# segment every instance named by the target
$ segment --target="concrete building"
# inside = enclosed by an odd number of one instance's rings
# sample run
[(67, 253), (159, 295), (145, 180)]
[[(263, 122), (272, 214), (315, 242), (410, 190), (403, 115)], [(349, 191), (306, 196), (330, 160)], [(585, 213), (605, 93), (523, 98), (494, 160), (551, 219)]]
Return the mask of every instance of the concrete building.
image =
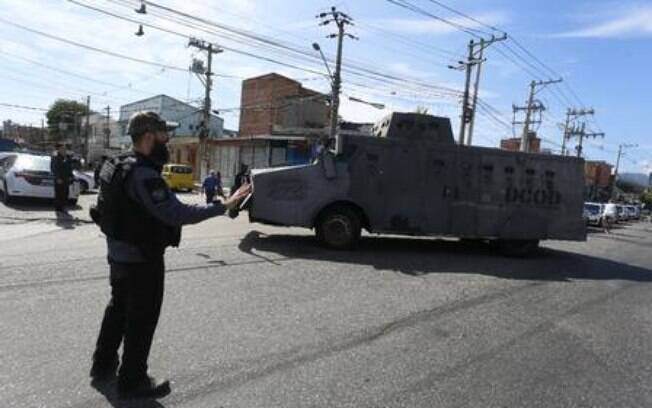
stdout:
[[(130, 117), (135, 113), (142, 111), (153, 111), (160, 115), (166, 120), (177, 122), (179, 125), (175, 132), (175, 137), (197, 137), (201, 125), (203, 121), (203, 113), (200, 108), (186, 103), (165, 95), (159, 95), (124, 105), (120, 107), (120, 112), (119, 121), (123, 129), (122, 134), (126, 136), (126, 126)], [(212, 114), (209, 125), (209, 139), (216, 139), (222, 137), (223, 127), (223, 119), (217, 116)]]
[[(130, 103), (121, 107), (119, 121), (122, 136), (118, 143), (122, 145), (131, 145), (131, 139), (126, 133), (129, 118), (135, 113), (141, 111), (154, 111), (169, 121), (177, 122), (179, 125), (170, 141), (171, 160), (176, 163), (188, 164), (192, 166), (195, 172), (195, 177), (199, 178), (200, 171), (197, 158), (199, 131), (203, 122), (203, 113), (200, 108), (186, 103), (165, 95), (158, 95), (153, 97)], [(211, 113), (208, 140), (217, 140), (223, 136), (223, 119)]]
[(130, 145), (130, 141), (125, 143), (120, 123), (111, 117), (98, 113), (92, 113), (89, 117), (89, 132), (87, 156), (87, 160), (90, 164), (96, 161), (103, 155), (113, 155), (127, 149)]
[[(502, 139), (500, 143), (500, 148), (505, 150), (514, 151), (520, 151), (521, 145), (521, 138), (520, 137), (516, 138), (512, 138)], [(529, 151), (532, 153), (541, 153), (541, 140), (537, 137), (535, 132), (530, 132), (529, 137)]]

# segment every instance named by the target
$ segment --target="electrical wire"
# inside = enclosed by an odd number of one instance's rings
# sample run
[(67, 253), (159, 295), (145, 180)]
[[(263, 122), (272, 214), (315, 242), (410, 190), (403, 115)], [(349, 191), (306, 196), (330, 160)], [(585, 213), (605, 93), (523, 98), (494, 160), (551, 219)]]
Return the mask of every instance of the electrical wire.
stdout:
[(5, 107), (21, 109), (46, 112), (49, 110), (48, 109), (30, 106), (6, 103), (0, 103), (0, 106)]
[[(452, 94), (461, 94), (461, 92), (454, 89), (422, 82), (417, 80), (402, 78), (359, 67), (352, 67), (348, 65), (348, 73), (354, 75), (363, 77), (377, 81), (391, 81), (401, 83), (408, 83), (415, 86), (423, 87), (433, 89), (437, 89), (448, 92)], [(72, 3), (88, 8), (113, 17), (152, 28), (164, 32), (185, 38), (189, 38), (189, 36), (170, 29), (165, 28), (127, 17), (102, 9), (82, 3), (76, 0), (66, 0)], [(281, 62), (276, 60), (233, 48), (220, 45), (221, 48), (240, 54), (286, 66), (325, 76), (324, 73), (307, 68)]]
[[(545, 78), (550, 75), (561, 78), (562, 76), (539, 58), (534, 53), (529, 50), (517, 39), (511, 35), (507, 38), (523, 53), (529, 58), (525, 58), (507, 44), (502, 42), (501, 45), (511, 52), (521, 63), (518, 63), (506, 55), (502, 52), (499, 53), (511, 60), (515, 65), (522, 69), (524, 63), (538, 73), (534, 76), (529, 69), (524, 69), (524, 71), (535, 78), (540, 76)], [(428, 0), (432, 3), (468, 20), (494, 31), (506, 33), (506, 31), (491, 25), (485, 23), (438, 0)], [(552, 87), (551, 93), (555, 94), (556, 99), (560, 101), (563, 106), (567, 102), (569, 107), (574, 105), (568, 96), (558, 87)], [(586, 106), (581, 99), (566, 80), (562, 84), (570, 94), (582, 107)], [(422, 12), (419, 14), (428, 15), (440, 21), (446, 20), (438, 16), (435, 16)], [(456, 27), (460, 30), (469, 34), (474, 35), (474, 33), (470, 33), (463, 28), (470, 29), (469, 27), (461, 26), (464, 28)], [(403, 5), (403, 7), (419, 13), (415, 6), (410, 8)], [(598, 128), (602, 131), (596, 119), (592, 118)], [(386, 0), (394, 4), (400, 5), (394, 0)], [(404, 3), (408, 2), (404, 0), (400, 0)], [(448, 25), (456, 26), (453, 23)], [(564, 99), (563, 103), (560, 99)]]
[(405, 0), (385, 0), (388, 2), (395, 5), (419, 14), (429, 17), (452, 27), (479, 39), (482, 37), (478, 34), (488, 34), (480, 30), (476, 30), (460, 24), (451, 21), (431, 13), (419, 7), (412, 4)]
[(505, 32), (495, 27), (485, 23), (473, 17), (466, 14), (447, 5), (439, 1), (435, 0), (429, 0), (430, 2), (435, 4), (451, 12), (478, 24), (487, 28), (493, 31), (496, 31), (505, 34)]
[[(343, 62), (343, 71), (356, 76), (370, 78), (377, 81), (379, 80), (402, 81), (400, 80), (408, 81), (419, 86), (433, 88), (444, 88), (444, 87), (423, 83), (413, 79), (407, 78), (399, 78), (395, 76), (373, 70), (375, 69), (352, 64), (348, 62)], [(298, 46), (279, 45), (283, 48), (287, 49), (300, 56), (307, 57), (310, 63), (316, 63), (321, 64), (321, 60), (318, 56), (311, 52), (307, 52), (303, 50)], [(214, 22), (166, 7), (166, 9), (174, 13), (182, 15), (187, 18), (194, 19), (203, 23), (215, 26), (219, 28), (228, 30), (228, 27)], [(254, 36), (249, 38), (258, 41), (262, 41), (272, 45), (279, 46), (275, 40), (268, 40), (262, 39), (258, 36)], [(175, 22), (180, 23), (189, 28), (198, 29), (196, 25), (188, 24), (175, 19)], [(222, 35), (209, 30), (201, 30), (215, 35)], [(248, 36), (248, 34), (238, 30), (235, 32), (244, 36)], [(124, 2), (126, 0), (104, 0), (112, 2), (120, 1)], [(147, 4), (157, 4), (148, 0)], [(334, 62), (331, 57), (330, 63)], [(448, 89), (450, 92), (455, 90)], [(249, 42), (245, 45), (251, 45)], [(350, 57), (348, 60), (352, 60)]]

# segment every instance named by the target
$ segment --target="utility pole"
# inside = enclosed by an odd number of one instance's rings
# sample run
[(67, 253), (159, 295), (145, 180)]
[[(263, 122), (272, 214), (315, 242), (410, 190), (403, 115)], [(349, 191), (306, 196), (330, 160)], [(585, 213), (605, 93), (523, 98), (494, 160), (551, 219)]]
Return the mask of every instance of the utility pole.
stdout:
[(569, 138), (578, 137), (579, 141), (576, 147), (576, 154), (578, 158), (582, 158), (583, 146), (583, 142), (585, 138), (605, 137), (605, 134), (602, 132), (598, 133), (594, 132), (586, 132), (586, 124), (584, 121), (579, 128), (574, 126), (568, 133)]
[(213, 54), (217, 54), (224, 51), (216, 45), (199, 39), (191, 38), (188, 45), (207, 52), (207, 67), (204, 73), (204, 77), (202, 81), (205, 87), (205, 95), (203, 107), (203, 120), (199, 135), (199, 155), (200, 159), (199, 178), (203, 178), (208, 169), (208, 150), (206, 146), (206, 141), (209, 135), (210, 131), (211, 105), (211, 94), (213, 83), (212, 78), (213, 74), (212, 69), (212, 62)]
[(564, 131), (562, 143), (561, 154), (563, 157), (566, 153), (566, 146), (567, 140), (571, 137), (569, 136), (570, 126), (572, 118), (576, 118), (588, 115), (594, 115), (595, 112), (593, 108), (587, 110), (583, 109), (578, 110), (568, 108), (566, 115), (566, 121), (564, 127)]
[[(528, 101), (526, 107), (521, 107), (513, 106), (514, 113), (522, 110), (526, 112), (525, 121), (521, 123), (524, 125), (521, 141), (521, 152), (529, 152), (529, 140), (530, 126), (536, 122), (532, 119), (535, 112), (542, 112), (545, 110), (545, 106), (540, 102), (534, 99), (537, 93), (548, 85), (562, 82), (563, 78), (558, 80), (536, 81), (533, 80), (530, 84), (530, 91)], [(520, 123), (515, 121), (513, 123), (515, 124)]]
[[(462, 105), (462, 112), (458, 137), (458, 144), (463, 145), (465, 144), (470, 145), (472, 141), (475, 113), (477, 103), (481, 73), (481, 67), (485, 59), (483, 60), (484, 50), (492, 44), (499, 41), (503, 41), (507, 39), (507, 35), (505, 34), (501, 37), (497, 38), (493, 36), (488, 40), (481, 38), (480, 42), (476, 42), (472, 39), (469, 43), (468, 48), (468, 55), (466, 61), (459, 61), (459, 66), (453, 66), (449, 65), (448, 68), (461, 71), (465, 70), (465, 84)], [(477, 66), (473, 98), (470, 104), (470, 90), (472, 71), (475, 66)], [(466, 133), (467, 125), (469, 126), (468, 139), (466, 139)], [(479, 47), (478, 51), (475, 47)]]
[(104, 136), (105, 134), (104, 141), (103, 145), (104, 144), (105, 148), (110, 148), (110, 137), (111, 133), (110, 124), (110, 113), (111, 109), (108, 105), (104, 110), (106, 111), (105, 119)]
[(466, 73), (465, 86), (462, 104), (462, 112), (460, 124), (460, 129), (458, 137), (458, 144), (464, 146), (466, 125), (470, 120), (469, 93), (471, 75), (472, 67), (479, 62), (473, 59), (474, 40), (470, 40), (468, 47), (468, 55), (467, 62), (464, 64)]
[(87, 95), (86, 102), (86, 110), (85, 133), (84, 154), (84, 158), (88, 163), (89, 155), (89, 147), (90, 125), (90, 105), (91, 97)]
[(582, 157), (583, 143), (586, 133), (585, 131), (586, 127), (586, 124), (587, 123), (583, 122), (580, 127), (580, 129), (577, 133), (578, 138), (579, 136), (579, 141), (577, 147), (576, 145), (576, 149), (577, 157), (580, 158)]
[(620, 161), (623, 154), (623, 150), (629, 148), (635, 148), (639, 146), (636, 144), (620, 144), (619, 146), (616, 164), (614, 172), (614, 182), (618, 175)]
[[(329, 12), (323, 12), (315, 17), (322, 19), (320, 26), (327, 25), (333, 23), (337, 26), (338, 30), (337, 34), (330, 34), (326, 38), (337, 38), (337, 49), (335, 70), (331, 82), (331, 112), (329, 134), (329, 140), (334, 139), (337, 132), (341, 85), (341, 71), (343, 48), (343, 43), (344, 37), (348, 37), (352, 39), (359, 39), (346, 31), (346, 27), (353, 24), (353, 19), (346, 14), (336, 9), (336, 7), (332, 7)], [(323, 140), (322, 144), (327, 146), (329, 142)]]
[(477, 59), (478, 60), (476, 74), (473, 98), (470, 113), (470, 120), (467, 141), (467, 145), (472, 145), (477, 105), (482, 66), (484, 61), (487, 61), (483, 58), (484, 54), (484, 49), (496, 42), (507, 40), (507, 35), (506, 33), (501, 37), (497, 38), (494, 36), (489, 40), (481, 39), (480, 44), (480, 48)]
[(582, 142), (584, 138), (595, 138), (599, 137), (604, 138), (606, 133), (602, 132), (590, 132), (588, 133), (583, 133), (582, 137), (580, 140), (580, 144), (578, 147), (578, 157), (581, 157), (582, 149)]
[(564, 126), (563, 136), (562, 139), (561, 156), (565, 156), (566, 152), (566, 142), (567, 142), (570, 123), (571, 118), (572, 114), (572, 110), (568, 107), (566, 115), (566, 120)]
[(624, 154), (622, 150), (629, 148), (635, 148), (639, 146), (636, 144), (620, 144), (619, 147), (617, 157), (616, 165), (614, 171), (613, 184), (611, 187), (611, 197), (613, 198), (615, 190), (615, 185), (618, 177), (619, 167), (622, 155)]
[(41, 118), (41, 136), (42, 140), (41, 143), (41, 147), (43, 147), (45, 146), (47, 142), (46, 138), (45, 125), (44, 120), (45, 119)]

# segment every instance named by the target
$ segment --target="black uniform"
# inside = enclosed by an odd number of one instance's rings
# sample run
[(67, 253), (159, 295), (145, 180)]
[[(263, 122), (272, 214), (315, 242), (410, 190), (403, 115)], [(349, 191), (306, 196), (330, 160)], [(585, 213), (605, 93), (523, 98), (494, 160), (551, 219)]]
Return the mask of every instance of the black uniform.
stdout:
[(101, 184), (98, 200), (98, 210), (93, 216), (107, 236), (108, 256), (110, 267), (111, 299), (106, 308), (94, 356), (94, 365), (117, 366), (117, 353), (120, 343), (124, 341), (122, 361), (119, 373), (119, 385), (137, 382), (147, 376), (147, 361), (153, 337), (158, 320), (164, 292), (164, 257), (165, 247), (179, 245), (182, 225), (195, 223), (225, 213), (225, 207), (218, 203), (206, 207), (182, 204), (169, 189), (160, 174), (161, 168), (142, 155), (136, 153), (118, 157), (106, 162), (100, 174)]
[(250, 182), (250, 178), (248, 170), (246, 167), (243, 167), (240, 172), (236, 174), (234, 181), (234, 183), (231, 189), (231, 194), (232, 194), (236, 191), (243, 185), (247, 184)]
[(56, 211), (61, 211), (65, 208), (69, 194), (69, 187), (73, 178), (73, 170), (71, 161), (68, 157), (58, 153), (51, 157), (51, 169), (54, 179), (55, 198), (54, 203)]

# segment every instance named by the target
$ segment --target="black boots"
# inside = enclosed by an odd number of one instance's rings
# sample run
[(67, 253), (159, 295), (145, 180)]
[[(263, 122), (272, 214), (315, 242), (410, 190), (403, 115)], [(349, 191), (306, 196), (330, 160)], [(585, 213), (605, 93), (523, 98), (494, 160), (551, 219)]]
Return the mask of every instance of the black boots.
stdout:
[(90, 372), (90, 376), (93, 383), (102, 382), (108, 381), (113, 379), (116, 375), (116, 371), (119, 363), (117, 358), (108, 362), (94, 361)]
[[(169, 394), (171, 390), (169, 381), (165, 379), (159, 380), (149, 376), (136, 380), (124, 380), (118, 377), (117, 386), (117, 394), (120, 399), (151, 398), (161, 398)], [(108, 362), (103, 362), (95, 361), (92, 366), (90, 373), (91, 383), (95, 388), (103, 384), (109, 385), (109, 382), (115, 379), (117, 368), (119, 364), (118, 359)]]
[(159, 380), (149, 376), (147, 376), (139, 380), (133, 381), (124, 381), (119, 378), (117, 388), (119, 398), (123, 399), (146, 398), (161, 398), (169, 394), (171, 390), (169, 381), (165, 379)]

